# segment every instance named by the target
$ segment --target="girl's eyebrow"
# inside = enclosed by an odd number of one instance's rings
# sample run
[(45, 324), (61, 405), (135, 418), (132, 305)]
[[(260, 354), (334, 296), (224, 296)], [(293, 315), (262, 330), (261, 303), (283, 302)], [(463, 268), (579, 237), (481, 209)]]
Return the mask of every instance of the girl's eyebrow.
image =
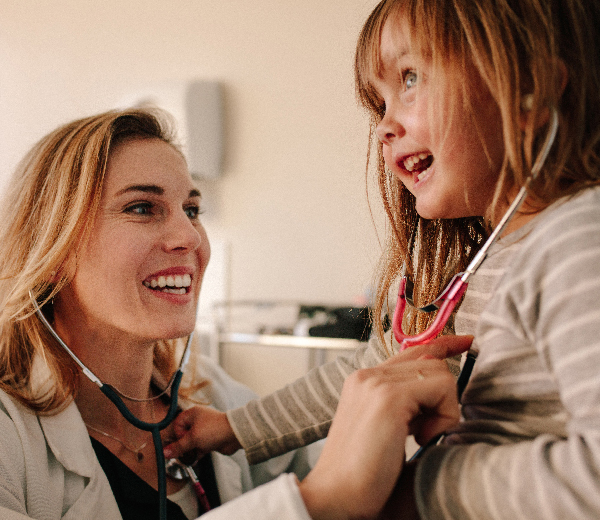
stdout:
[[(162, 187), (156, 185), (148, 184), (142, 184), (138, 185), (134, 185), (126, 187), (116, 193), (117, 196), (121, 195), (126, 193), (139, 191), (140, 192), (149, 193), (159, 195), (163, 195), (165, 191)], [(190, 198), (201, 197), (200, 191), (196, 189), (191, 189), (188, 196)]]

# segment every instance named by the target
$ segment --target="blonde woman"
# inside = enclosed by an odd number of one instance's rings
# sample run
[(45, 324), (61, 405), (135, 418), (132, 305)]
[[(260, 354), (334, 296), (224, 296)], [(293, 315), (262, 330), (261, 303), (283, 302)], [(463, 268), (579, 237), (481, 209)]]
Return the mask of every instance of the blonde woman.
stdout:
[[(242, 451), (227, 457), (215, 454), (201, 458), (195, 466), (199, 481), (178, 480), (161, 472), (162, 453), (154, 457), (154, 445), (174, 438), (170, 426), (155, 434), (132, 425), (90, 378), (90, 373), (112, 389), (140, 421), (155, 424), (166, 418), (174, 391), (184, 408), (202, 399), (223, 410), (246, 403), (253, 395), (205, 359), (196, 366), (203, 378), (191, 377), (177, 394), (169, 382), (178, 365), (182, 342), (194, 329), (198, 296), (211, 249), (200, 219), (201, 196), (161, 114), (140, 109), (96, 115), (64, 125), (41, 140), (23, 160), (11, 181), (0, 216), (0, 513), (3, 520), (114, 519), (156, 518), (183, 519), (205, 514), (207, 518), (328, 518), (331, 514), (375, 516), (383, 506), (403, 464), (404, 440), (421, 403), (428, 405), (423, 434), (430, 435), (457, 421), (457, 405), (452, 386), (437, 360), (407, 358), (407, 363), (389, 363), (384, 370), (366, 373), (349, 384), (331, 444), (324, 449), (322, 462), (300, 483), (309, 470), (305, 453), (299, 452), (260, 467), (249, 468)], [(386, 470), (374, 481), (382, 460), (387, 460)], [(158, 494), (162, 478), (169, 500)], [(69, 349), (85, 367), (84, 371), (64, 348)], [(39, 305), (47, 327), (35, 312)], [(440, 399), (439, 384), (447, 391)], [(392, 456), (385, 446), (395, 445)]]

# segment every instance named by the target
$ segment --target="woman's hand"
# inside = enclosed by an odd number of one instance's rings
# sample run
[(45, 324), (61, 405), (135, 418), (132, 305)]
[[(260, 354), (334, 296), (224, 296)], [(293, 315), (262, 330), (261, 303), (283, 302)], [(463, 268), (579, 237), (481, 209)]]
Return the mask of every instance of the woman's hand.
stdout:
[(455, 380), (441, 359), (468, 350), (472, 337), (445, 336), (424, 346), (412, 347), (377, 367), (358, 371), (348, 377), (345, 383), (337, 411), (322, 453), (315, 467), (300, 485), (300, 491), (310, 514), (315, 520), (328, 519), (376, 518), (386, 503), (397, 481), (404, 463), (406, 438), (412, 432), (424, 442), (458, 423), (459, 412)]
[(193, 461), (212, 451), (217, 451), (226, 455), (234, 454), (241, 446), (232, 429), (225, 413), (206, 406), (195, 406), (182, 412), (177, 416), (172, 425), (174, 434), (177, 440), (165, 446), (164, 453), (166, 458), (181, 458), (185, 461)]

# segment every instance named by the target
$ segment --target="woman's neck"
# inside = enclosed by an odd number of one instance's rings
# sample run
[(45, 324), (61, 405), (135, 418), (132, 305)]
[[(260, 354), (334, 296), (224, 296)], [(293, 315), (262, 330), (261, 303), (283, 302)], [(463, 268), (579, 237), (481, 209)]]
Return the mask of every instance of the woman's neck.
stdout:
[[(125, 404), (136, 417), (147, 422), (154, 422), (154, 401), (148, 401), (152, 396), (151, 384), (153, 367), (151, 348), (147, 354), (121, 347), (117, 348), (105, 348), (99, 356), (95, 355), (87, 356), (84, 362), (100, 379), (103, 383), (110, 384), (121, 396)], [(104, 430), (118, 431), (129, 426), (115, 406), (101, 391), (97, 385), (82, 375), (80, 379), (75, 400), (85, 423)]]
[[(55, 329), (59, 335), (90, 371), (94, 373), (104, 384), (109, 384), (120, 394), (134, 399), (123, 399), (127, 407), (142, 420), (152, 421), (153, 401), (142, 401), (151, 397), (151, 385), (153, 369), (154, 343), (148, 341), (142, 342), (115, 331), (99, 330), (80, 322), (76, 328), (59, 319), (55, 321)], [(75, 401), (85, 422), (104, 431), (121, 429), (126, 421), (111, 401), (104, 395), (96, 384), (81, 373), (79, 379)]]

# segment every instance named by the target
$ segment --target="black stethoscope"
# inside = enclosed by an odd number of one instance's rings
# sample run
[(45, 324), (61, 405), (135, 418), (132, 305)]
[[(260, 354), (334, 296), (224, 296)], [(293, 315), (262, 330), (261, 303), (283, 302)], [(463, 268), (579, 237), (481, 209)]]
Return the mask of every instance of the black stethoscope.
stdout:
[(152, 433), (156, 459), (158, 476), (159, 510), (161, 520), (166, 520), (167, 514), (166, 467), (160, 431), (166, 428), (173, 421), (177, 414), (178, 392), (184, 369), (190, 357), (190, 349), (193, 333), (190, 334), (178, 368), (167, 387), (171, 389), (170, 394), (170, 404), (166, 416), (160, 421), (156, 423), (151, 423), (140, 420), (129, 410), (115, 388), (108, 384), (104, 383), (90, 370), (84, 364), (59, 336), (43, 314), (31, 291), (28, 292), (37, 315), (46, 328), (82, 370), (86, 377), (98, 386), (105, 396), (109, 398), (126, 420), (138, 429)]

